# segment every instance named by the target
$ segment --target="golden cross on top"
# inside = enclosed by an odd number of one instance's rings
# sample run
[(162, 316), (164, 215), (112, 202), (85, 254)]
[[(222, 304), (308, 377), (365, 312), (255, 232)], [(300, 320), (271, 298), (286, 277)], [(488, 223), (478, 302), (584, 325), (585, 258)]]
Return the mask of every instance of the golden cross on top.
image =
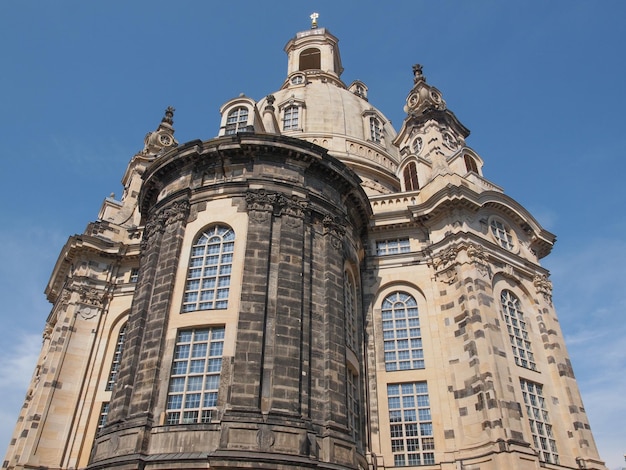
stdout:
[(317, 19), (319, 18), (319, 14), (316, 12), (315, 12), (310, 15), (311, 21), (312, 19), (311, 28), (313, 29), (317, 28)]

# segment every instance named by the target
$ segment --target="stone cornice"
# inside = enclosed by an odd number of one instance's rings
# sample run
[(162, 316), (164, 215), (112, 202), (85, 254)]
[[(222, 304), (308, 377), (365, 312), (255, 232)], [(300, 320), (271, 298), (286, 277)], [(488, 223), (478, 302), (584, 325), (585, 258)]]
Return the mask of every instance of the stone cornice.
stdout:
[(131, 259), (137, 258), (139, 254), (139, 243), (131, 245), (117, 242), (110, 242), (98, 237), (87, 235), (75, 235), (70, 237), (61, 251), (53, 270), (45, 291), (47, 298), (50, 302), (54, 303), (62, 289), (66, 279), (69, 274), (74, 261), (78, 259), (81, 255), (87, 255), (91, 257), (95, 255), (114, 261), (124, 258)]

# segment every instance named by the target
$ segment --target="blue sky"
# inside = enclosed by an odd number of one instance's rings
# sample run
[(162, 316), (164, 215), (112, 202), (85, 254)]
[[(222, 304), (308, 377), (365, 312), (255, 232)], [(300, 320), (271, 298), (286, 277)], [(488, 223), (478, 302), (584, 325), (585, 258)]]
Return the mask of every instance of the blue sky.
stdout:
[(339, 37), (346, 84), (360, 78), (369, 88), (370, 102), (390, 118), (398, 130), (404, 117), (403, 103), (412, 85), (411, 65), (421, 62), (428, 82), (441, 90), (449, 107), (472, 132), (467, 142), (485, 160), (484, 175), (529, 209), (545, 227), (559, 236), (552, 254), (542, 262), (552, 273), (555, 303), (597, 444), (610, 469), (621, 468), (626, 447), (626, 355), (625, 338), (626, 285), (623, 274), (626, 266), (626, 193), (622, 181), (626, 169), (625, 94), (626, 1), (533, 0), (508, 2), (489, 0), (300, 1), (296, 2), (124, 1), (103, 2), (6, 0), (0, 4), (0, 135), (5, 135), (0, 150), (0, 260), (0, 338), (5, 348), (0, 360), (0, 448), (8, 444), (40, 346), (42, 329), (50, 308), (42, 293), (61, 247), (69, 235), (82, 232), (89, 221), (95, 220), (102, 200), (112, 192), (121, 194), (120, 180), (131, 156), (142, 148), (145, 134), (156, 128), (168, 104), (174, 106), (178, 142), (215, 137), (219, 128), (219, 105), (243, 92), (256, 100), (278, 89), (287, 73), (284, 45), (298, 31), (308, 29), (312, 11), (320, 12), (319, 24)]

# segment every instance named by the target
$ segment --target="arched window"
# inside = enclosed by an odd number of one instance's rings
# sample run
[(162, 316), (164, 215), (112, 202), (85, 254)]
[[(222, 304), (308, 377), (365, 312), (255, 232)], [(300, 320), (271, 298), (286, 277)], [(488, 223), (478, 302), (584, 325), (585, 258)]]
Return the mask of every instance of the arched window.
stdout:
[(299, 106), (294, 105), (290, 105), (284, 109), (283, 118), (283, 130), (294, 130), (298, 129), (299, 125)]
[(178, 424), (209, 423), (213, 420), (216, 410), (222, 363), (225, 330), (222, 326), (179, 331), (177, 337), (167, 397), (165, 424), (170, 425)]
[(344, 299), (345, 323), (346, 345), (354, 351), (356, 352), (358, 343), (357, 336), (357, 310), (355, 286), (353, 279), (350, 273), (346, 271), (344, 274)]
[(380, 121), (376, 118), (374, 117), (370, 117), (370, 134), (371, 140), (377, 143), (381, 143), (382, 134), (382, 130)]
[(408, 191), (413, 191), (419, 189), (418, 179), (417, 172), (417, 167), (414, 162), (410, 162), (405, 168), (403, 172), (404, 176), (405, 190)]
[(473, 172), (478, 174), (478, 169), (477, 165), (475, 161), (470, 155), (466, 154), (464, 156), (465, 165), (468, 172)]
[(124, 347), (125, 340), (127, 328), (127, 322), (121, 328), (117, 340), (116, 347), (113, 358), (110, 371), (109, 376), (105, 389), (107, 391), (111, 391), (117, 379), (117, 378), (121, 364), (121, 359)]
[(235, 234), (228, 226), (215, 225), (202, 232), (192, 247), (183, 302), (182, 311), (186, 312), (209, 309), (223, 309), (227, 307), (233, 258)]
[(515, 363), (519, 366), (533, 370), (536, 370), (536, 364), (532, 350), (525, 319), (521, 307), (519, 299), (509, 290), (503, 290), (501, 293), (501, 302), (502, 310), (514, 356)]
[(319, 49), (314, 48), (310, 48), (305, 50), (300, 54), (299, 61), (299, 71), (310, 70), (317, 70), (321, 69), (321, 54)]
[(414, 297), (404, 292), (394, 292), (384, 299), (382, 305), (382, 315), (385, 363), (386, 371), (390, 371), (414, 369), (421, 369), (425, 367), (423, 355), (423, 349), (417, 303)]
[(248, 109), (242, 106), (234, 109), (229, 112), (227, 117), (225, 133), (227, 135), (231, 135), (244, 130), (247, 125), (248, 119)]
[(512, 250), (515, 246), (513, 236), (510, 229), (507, 225), (497, 218), (493, 217), (490, 222), (490, 226), (492, 234), (499, 244), (504, 248), (508, 250)]

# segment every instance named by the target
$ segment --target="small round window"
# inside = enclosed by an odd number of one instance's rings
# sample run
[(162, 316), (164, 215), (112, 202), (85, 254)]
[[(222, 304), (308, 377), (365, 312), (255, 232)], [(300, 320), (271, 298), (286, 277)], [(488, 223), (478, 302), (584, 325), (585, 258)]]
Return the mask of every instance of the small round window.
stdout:
[(301, 75), (295, 75), (291, 80), (291, 84), (296, 85), (302, 84), (304, 81), (304, 77)]
[(512, 252), (516, 246), (516, 239), (515, 235), (512, 231), (509, 226), (500, 219), (496, 217), (491, 217), (489, 224), (491, 233), (494, 238), (499, 245), (504, 248)]

